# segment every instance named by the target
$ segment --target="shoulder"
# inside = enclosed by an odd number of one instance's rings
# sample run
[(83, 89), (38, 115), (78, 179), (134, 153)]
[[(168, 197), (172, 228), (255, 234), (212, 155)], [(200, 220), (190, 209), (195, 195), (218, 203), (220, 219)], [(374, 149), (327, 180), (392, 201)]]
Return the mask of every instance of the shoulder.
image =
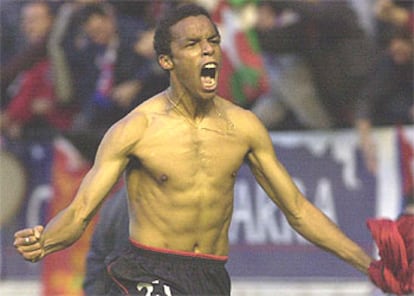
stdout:
[(214, 100), (215, 100), (215, 104), (219, 107), (219, 109), (227, 115), (233, 118), (237, 118), (237, 117), (245, 115), (249, 116), (254, 115), (250, 110), (246, 109), (243, 108), (237, 105), (232, 102), (221, 97), (217, 96)]
[(160, 95), (156, 95), (135, 108), (125, 116), (109, 128), (103, 140), (111, 145), (122, 145), (122, 146), (135, 144), (141, 139), (151, 122), (154, 115), (162, 112), (162, 100), (160, 100)]
[(227, 119), (231, 121), (234, 127), (234, 130), (238, 138), (240, 139), (248, 146), (253, 150), (262, 147), (270, 147), (271, 141), (269, 133), (267, 129), (256, 115), (251, 111), (238, 106), (231, 102), (221, 98), (217, 98), (217, 103), (223, 111), (227, 118)]
[(164, 93), (161, 93), (156, 95), (145, 101), (136, 107), (131, 111), (124, 117), (111, 127), (116, 130), (131, 129), (144, 129), (150, 124), (153, 117), (161, 113), (165, 112), (165, 104), (163, 98)]
[(225, 99), (218, 97), (217, 102), (220, 108), (233, 123), (238, 130), (245, 133), (247, 135), (252, 134), (256, 134), (257, 131), (268, 132), (264, 126), (257, 116), (251, 111), (247, 109), (241, 107)]

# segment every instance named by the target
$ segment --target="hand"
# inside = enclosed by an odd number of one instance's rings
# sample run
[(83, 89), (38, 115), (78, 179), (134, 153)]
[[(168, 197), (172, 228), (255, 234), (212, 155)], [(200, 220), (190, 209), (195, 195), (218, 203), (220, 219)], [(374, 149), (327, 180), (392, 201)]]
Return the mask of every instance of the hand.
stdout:
[(398, 6), (391, 0), (379, 0), (375, 7), (375, 14), (380, 20), (392, 23), (393, 25), (400, 26), (405, 26), (409, 21), (409, 11), (406, 9)]
[(261, 31), (264, 31), (269, 30), (275, 27), (276, 27), (276, 15), (272, 8), (269, 4), (264, 4), (260, 6), (259, 5), (257, 12), (258, 17), (256, 19), (256, 28)]
[(372, 127), (370, 121), (366, 119), (358, 119), (356, 122), (356, 126), (359, 137), (359, 142), (360, 148), (362, 152), (364, 161), (367, 169), (374, 175), (376, 174), (377, 170), (377, 161), (376, 144), (373, 138), (372, 131)]
[(9, 117), (7, 113), (1, 113), (0, 111), (0, 131), (3, 131), (5, 135), (13, 139), (17, 139), (21, 137), (22, 132), (22, 128), (20, 124), (19, 123), (14, 121)]
[(52, 103), (50, 100), (40, 97), (39, 98), (35, 98), (32, 103), (31, 108), (32, 112), (36, 115), (43, 115), (51, 111), (52, 107)]
[(127, 81), (120, 84), (113, 88), (113, 90), (111, 96), (114, 101), (121, 107), (124, 108), (128, 108), (130, 107), (134, 100), (142, 89), (142, 84), (141, 82), (136, 80), (131, 80), (133, 81)]
[(36, 262), (42, 259), (45, 255), (45, 251), (42, 244), (40, 239), (44, 229), (43, 226), (38, 225), (33, 228), (29, 228), (21, 230), (15, 233), (14, 238), (14, 245), (17, 250), (23, 257), (26, 261)]
[(395, 221), (383, 218), (376, 219), (372, 218), (367, 220), (367, 225), (378, 248), (378, 252), (380, 256), (380, 260), (371, 262), (368, 270), (368, 274), (372, 282), (384, 292), (399, 295), (408, 295), (414, 292), (414, 272), (413, 257), (411, 256), (414, 240), (409, 240), (414, 237), (411, 233), (414, 220), (414, 216), (408, 215), (403, 215)]
[(390, 40), (390, 43), (388, 47), (388, 50), (394, 62), (399, 65), (403, 65), (405, 64), (412, 63), (414, 48), (413, 43), (412, 41), (408, 39), (395, 37)]
[(360, 144), (366, 168), (368, 169), (368, 171), (374, 175), (377, 173), (377, 150), (375, 142), (372, 138), (373, 137), (369, 137), (362, 139)]

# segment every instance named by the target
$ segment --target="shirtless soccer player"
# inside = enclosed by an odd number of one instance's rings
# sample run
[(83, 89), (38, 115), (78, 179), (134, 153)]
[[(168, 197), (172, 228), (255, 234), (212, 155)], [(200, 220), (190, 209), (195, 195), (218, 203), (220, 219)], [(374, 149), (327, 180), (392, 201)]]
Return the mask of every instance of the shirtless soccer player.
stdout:
[(216, 92), (221, 56), (219, 32), (206, 11), (190, 3), (168, 12), (156, 29), (154, 44), (160, 66), (170, 74), (170, 87), (137, 107), (108, 130), (101, 143), (93, 166), (84, 179), (73, 201), (44, 227), (38, 226), (16, 232), (14, 244), (17, 250), (26, 260), (35, 262), (52, 253), (68, 247), (79, 238), (113, 186), (123, 173), (127, 184), (130, 221), (130, 249), (107, 267), (114, 281), (111, 291), (113, 295), (230, 295), (230, 281), (225, 265), (229, 249), (228, 232), (232, 215), (234, 188), (237, 173), (243, 162), (247, 161), (254, 175), (269, 197), (283, 212), (292, 227), (311, 242), (344, 260), (366, 274), (372, 259), (301, 194), (284, 168), (277, 159), (268, 133), (255, 115), (218, 96)]

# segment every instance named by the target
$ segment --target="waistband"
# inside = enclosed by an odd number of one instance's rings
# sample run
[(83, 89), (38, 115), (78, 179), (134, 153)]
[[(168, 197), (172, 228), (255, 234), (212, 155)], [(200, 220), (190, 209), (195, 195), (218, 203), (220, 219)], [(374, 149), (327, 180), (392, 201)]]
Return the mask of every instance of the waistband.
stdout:
[(134, 248), (138, 251), (143, 251), (157, 256), (162, 255), (177, 257), (184, 259), (200, 259), (203, 261), (212, 263), (216, 262), (217, 263), (226, 263), (228, 259), (228, 256), (222, 256), (209, 254), (205, 254), (192, 252), (183, 251), (168, 249), (149, 246), (144, 245), (137, 242), (130, 238), (129, 240)]

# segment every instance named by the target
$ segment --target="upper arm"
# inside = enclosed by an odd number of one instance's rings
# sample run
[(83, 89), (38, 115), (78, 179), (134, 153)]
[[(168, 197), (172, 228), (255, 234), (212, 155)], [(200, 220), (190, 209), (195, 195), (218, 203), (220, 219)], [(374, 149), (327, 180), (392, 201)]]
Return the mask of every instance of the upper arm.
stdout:
[(247, 156), (248, 163), (253, 174), (258, 182), (268, 195), (286, 215), (288, 219), (296, 217), (300, 209), (301, 202), (306, 201), (303, 197), (287, 171), (282, 164), (277, 158), (269, 133), (263, 125), (255, 115), (252, 114), (247, 117), (249, 121), (247, 135), (250, 146), (249, 152)]
[(94, 163), (92, 167), (83, 180), (72, 204), (72, 206), (76, 207), (79, 211), (81, 219), (88, 221), (98, 208), (113, 187), (118, 181), (122, 173), (126, 167), (133, 149), (140, 138), (140, 136), (145, 128), (145, 118), (133, 118), (125, 118), (110, 128), (103, 138), (97, 151)]

